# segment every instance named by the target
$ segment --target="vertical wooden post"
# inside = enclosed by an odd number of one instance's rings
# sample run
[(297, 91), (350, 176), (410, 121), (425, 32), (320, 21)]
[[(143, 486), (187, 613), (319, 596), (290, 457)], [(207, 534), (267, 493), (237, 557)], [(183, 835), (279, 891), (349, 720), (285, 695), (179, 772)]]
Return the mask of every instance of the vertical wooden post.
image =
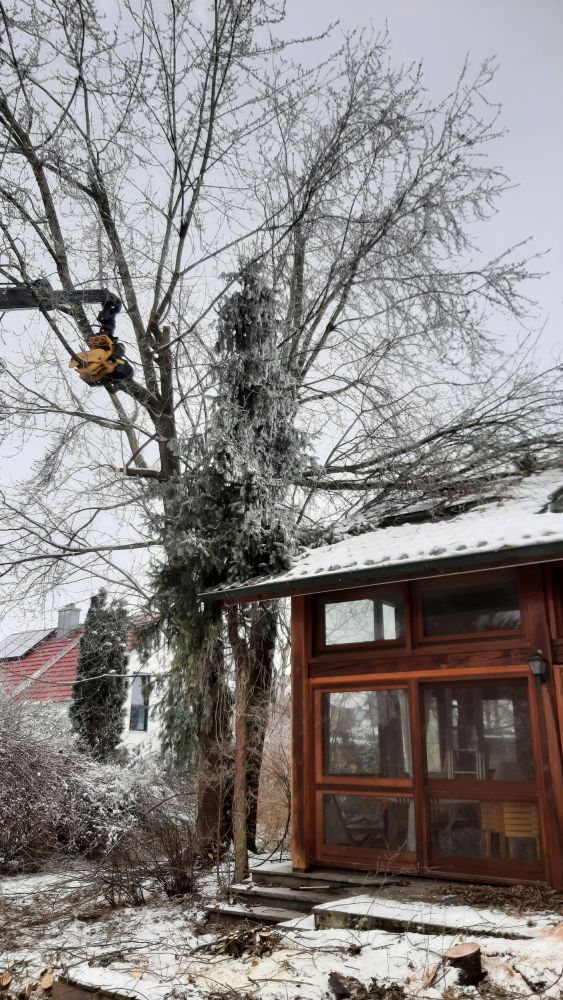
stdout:
[(548, 663), (548, 675), (545, 683), (540, 683), (533, 677), (530, 688), (532, 695), (532, 720), (540, 753), (538, 782), (540, 794), (540, 810), (542, 814), (548, 880), (556, 888), (563, 888), (563, 766), (561, 751), (551, 639), (549, 625), (547, 599), (541, 567), (530, 566), (521, 568), (528, 611), (530, 635), (533, 647), (529, 654), (540, 648)]
[(292, 665), (291, 715), (292, 723), (291, 801), (292, 855), (292, 864), (294, 869), (304, 871), (308, 868), (310, 861), (308, 845), (310, 838), (308, 827), (308, 806), (312, 790), (306, 786), (310, 779), (307, 765), (308, 755), (306, 744), (307, 734), (306, 718), (308, 718), (307, 638), (308, 633), (307, 620), (308, 598), (301, 597), (292, 597), (291, 606)]
[(234, 881), (239, 882), (248, 876), (248, 870), (247, 820), (248, 810), (247, 781), (248, 704), (248, 661), (246, 644), (239, 632), (239, 607), (229, 606), (227, 610), (228, 633), (235, 664), (235, 723), (233, 813), (233, 832), (235, 863), (234, 868)]
[(416, 847), (417, 867), (419, 871), (427, 872), (430, 866), (429, 853), (429, 833), (428, 828), (430, 808), (430, 800), (425, 798), (424, 736), (422, 721), (422, 695), (418, 681), (414, 679), (409, 682), (409, 706), (412, 754), (412, 768), (413, 794), (415, 813)]

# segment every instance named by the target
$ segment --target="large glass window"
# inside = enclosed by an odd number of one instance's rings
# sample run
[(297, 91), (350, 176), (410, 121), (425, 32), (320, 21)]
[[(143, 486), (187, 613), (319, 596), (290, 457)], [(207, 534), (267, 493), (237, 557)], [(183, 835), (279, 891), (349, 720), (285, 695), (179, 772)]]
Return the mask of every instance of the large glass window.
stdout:
[(424, 636), (444, 636), (494, 631), (517, 630), (520, 626), (521, 620), (518, 588), (515, 575), (505, 574), (495, 579), (488, 579), (486, 573), (481, 581), (474, 579), (465, 583), (451, 579), (444, 580), (437, 584), (420, 584), (417, 589), (421, 599)]
[(447, 800), (432, 799), (431, 804), (431, 845), (433, 853), (458, 857), (504, 859), (533, 863), (540, 861), (539, 822), (537, 806), (531, 802)]
[(415, 839), (414, 808), (412, 799), (404, 797), (380, 798), (370, 796), (335, 794), (325, 794), (323, 798), (323, 826), (325, 846), (346, 846), (354, 848), (377, 849), (394, 852), (415, 851)]
[(403, 689), (387, 690), (333, 692), (323, 695), (324, 739), (324, 771), (330, 775), (369, 775), (380, 778), (408, 778), (411, 774), (411, 751), (408, 700), (407, 691)]
[(534, 769), (528, 708), (527, 685), (523, 680), (509, 680), (501, 682), (481, 684), (424, 685), (425, 744), (427, 776), (432, 779), (466, 779), (517, 781), (531, 780), (534, 775)]
[(324, 618), (325, 642), (326, 646), (372, 642), (382, 642), (400, 639), (403, 635), (403, 602), (401, 593), (352, 600), (324, 603)]

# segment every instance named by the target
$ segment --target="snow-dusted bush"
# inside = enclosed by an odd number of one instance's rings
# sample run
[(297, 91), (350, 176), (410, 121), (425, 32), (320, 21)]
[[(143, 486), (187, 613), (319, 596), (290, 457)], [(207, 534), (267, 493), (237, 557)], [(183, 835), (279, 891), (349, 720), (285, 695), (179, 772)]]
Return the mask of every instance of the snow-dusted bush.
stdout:
[(54, 707), (16, 699), (0, 687), (0, 770), (2, 790), (0, 797), (0, 870), (20, 869), (39, 864), (55, 852), (95, 858), (107, 852), (152, 809), (170, 799), (170, 793), (146, 759), (136, 761), (129, 766), (101, 765), (79, 748), (77, 737)]

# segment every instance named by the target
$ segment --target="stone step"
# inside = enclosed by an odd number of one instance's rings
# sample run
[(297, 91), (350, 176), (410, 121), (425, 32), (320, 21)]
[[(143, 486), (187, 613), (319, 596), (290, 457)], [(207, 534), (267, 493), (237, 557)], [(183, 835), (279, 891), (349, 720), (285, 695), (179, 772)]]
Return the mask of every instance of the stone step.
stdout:
[(230, 886), (230, 893), (237, 902), (262, 904), (271, 907), (279, 907), (303, 913), (310, 913), (314, 906), (335, 898), (335, 894), (329, 886), (326, 890), (312, 887), (304, 889), (291, 888), (284, 886), (255, 885), (251, 881)]
[(300, 889), (306, 888), (345, 891), (349, 888), (360, 887), (379, 888), (383, 883), (390, 884), (390, 880), (383, 876), (371, 875), (358, 872), (352, 872), (318, 869), (305, 872), (294, 872), (290, 863), (267, 863), (251, 868), (251, 874), (252, 880), (255, 885), (281, 886)]
[(313, 913), (316, 929), (341, 929), (366, 930), (379, 929), (394, 933), (447, 934), (457, 935), (466, 934), (514, 939), (530, 938), (536, 936), (538, 925), (548, 922), (550, 916), (536, 917), (534, 921), (502, 911), (478, 909), (467, 905), (456, 905), (442, 902), (400, 901), (364, 894), (349, 898), (330, 901), (315, 907)]
[(219, 903), (206, 907), (206, 913), (210, 923), (239, 923), (244, 920), (252, 923), (269, 924), (275, 925), (295, 918), (297, 912), (293, 909), (284, 909), (280, 907), (272, 907), (264, 905), (254, 905), (246, 906), (240, 903)]

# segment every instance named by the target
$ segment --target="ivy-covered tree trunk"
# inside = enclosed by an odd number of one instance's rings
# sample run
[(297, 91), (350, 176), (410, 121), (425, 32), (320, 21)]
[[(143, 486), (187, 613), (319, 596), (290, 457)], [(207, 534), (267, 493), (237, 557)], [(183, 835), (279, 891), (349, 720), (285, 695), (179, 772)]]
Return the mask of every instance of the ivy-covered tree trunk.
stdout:
[(252, 609), (252, 622), (250, 634), (249, 676), (248, 687), (248, 719), (246, 787), (247, 807), (247, 842), (248, 850), (253, 852), (257, 851), (257, 822), (259, 787), (265, 737), (268, 723), (274, 673), (274, 656), (276, 644), (278, 621), (277, 606), (275, 600), (254, 605)]
[(215, 732), (207, 730), (201, 730), (199, 737), (198, 785), (196, 833), (199, 857), (204, 861), (211, 863), (216, 861), (220, 850), (232, 840), (232, 802), (233, 798), (231, 744)]
[(232, 738), (231, 719), (232, 699), (226, 683), (226, 670), (223, 638), (218, 632), (205, 647), (205, 663), (200, 665), (199, 674), (205, 681), (200, 696), (201, 707), (197, 737), (198, 745), (198, 802), (196, 832), (199, 855), (206, 862), (216, 861), (220, 852), (232, 839)]
[[(169, 560), (156, 575), (156, 601), (165, 624), (170, 622), (177, 651), (174, 671), (177, 694), (169, 698), (166, 719), (170, 744), (177, 746), (189, 733), (199, 741), (198, 835), (208, 855), (220, 849), (227, 828), (229, 784), (226, 775), (225, 720), (219, 710), (220, 729), (212, 715), (216, 691), (228, 690), (228, 664), (219, 647), (223, 611), (218, 603), (203, 608), (198, 594), (232, 580), (281, 571), (288, 566), (292, 524), (284, 502), (288, 483), (305, 463), (304, 435), (295, 428), (296, 394), (294, 379), (288, 372), (287, 360), (278, 346), (280, 321), (276, 317), (275, 296), (255, 266), (242, 271), (239, 290), (226, 300), (220, 312), (217, 348), (217, 388), (205, 437), (195, 436), (182, 443), (185, 474), (163, 488), (165, 519), (158, 529)], [(238, 878), (247, 869), (247, 841), (255, 848), (258, 786), (271, 686), (277, 620), (273, 603), (250, 610), (230, 609), (225, 615), (236, 675), (236, 701), (233, 807)], [(192, 706), (192, 715), (187, 717), (181, 706)]]
[(256, 851), (258, 796), (265, 735), (268, 721), (272, 685), (275, 647), (277, 632), (277, 615), (275, 601), (252, 605), (250, 612), (232, 606), (227, 608), (228, 633), (235, 664), (235, 718), (233, 832), (235, 860), (234, 880), (239, 881), (248, 875), (248, 851)]

